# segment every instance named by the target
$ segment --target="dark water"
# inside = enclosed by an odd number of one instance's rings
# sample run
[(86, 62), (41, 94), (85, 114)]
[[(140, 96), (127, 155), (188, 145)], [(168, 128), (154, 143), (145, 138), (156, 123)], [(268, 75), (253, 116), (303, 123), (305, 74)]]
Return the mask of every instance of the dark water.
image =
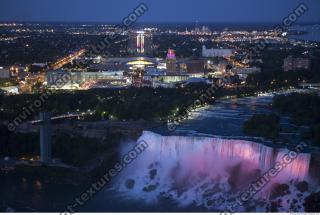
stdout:
[(320, 42), (320, 24), (316, 24), (318, 25), (302, 25), (293, 27), (292, 30), (304, 32), (303, 34), (299, 35), (290, 35), (289, 38), (294, 39), (302, 40), (307, 41), (309, 41)]
[[(267, 114), (272, 112), (270, 105), (274, 96), (270, 94), (258, 97), (252, 97), (233, 99), (218, 100), (215, 105), (200, 109), (192, 113), (189, 120), (185, 121), (178, 125), (176, 130), (172, 132), (168, 132), (168, 130), (164, 128), (157, 129), (155, 132), (165, 135), (176, 135), (191, 136), (195, 135), (200, 136), (215, 136), (225, 138), (239, 139), (259, 142), (276, 148), (276, 144), (272, 142), (259, 137), (249, 137), (244, 134), (243, 127), (243, 123), (254, 114), (260, 114), (264, 113)], [(282, 115), (280, 118), (280, 122), (283, 128), (289, 130), (295, 127), (294, 125), (290, 123), (289, 117)]]
[(0, 210), (3, 211), (7, 209), (8, 207), (13, 209), (16, 211), (26, 212), (41, 211), (53, 211), (62, 210), (62, 209), (68, 201), (73, 199), (75, 194), (80, 192), (81, 188), (76, 188), (71, 186), (63, 185), (48, 184), (41, 181), (35, 178), (19, 175), (2, 174), (0, 177), (1, 178), (0, 191)]

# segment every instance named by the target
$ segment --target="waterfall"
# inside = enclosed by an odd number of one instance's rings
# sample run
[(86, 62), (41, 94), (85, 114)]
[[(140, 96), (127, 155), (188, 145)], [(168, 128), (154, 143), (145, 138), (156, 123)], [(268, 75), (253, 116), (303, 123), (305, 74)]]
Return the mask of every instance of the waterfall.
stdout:
[[(221, 203), (216, 201), (223, 201), (245, 188), (260, 176), (274, 166), (275, 162), (282, 162), (283, 158), (289, 151), (286, 149), (276, 149), (254, 142), (243, 140), (236, 140), (206, 137), (174, 136), (164, 136), (148, 131), (144, 131), (138, 142), (143, 140), (148, 143), (148, 148), (132, 163), (130, 167), (126, 168), (117, 182), (119, 186), (119, 190), (135, 198), (141, 198), (146, 201), (158, 201), (159, 196), (173, 199), (182, 205), (186, 205), (194, 203), (208, 207), (208, 200), (218, 208)], [(308, 176), (310, 158), (310, 154), (302, 153), (296, 155), (296, 158), (291, 160), (270, 183), (285, 183), (291, 181), (299, 181), (306, 180)]]

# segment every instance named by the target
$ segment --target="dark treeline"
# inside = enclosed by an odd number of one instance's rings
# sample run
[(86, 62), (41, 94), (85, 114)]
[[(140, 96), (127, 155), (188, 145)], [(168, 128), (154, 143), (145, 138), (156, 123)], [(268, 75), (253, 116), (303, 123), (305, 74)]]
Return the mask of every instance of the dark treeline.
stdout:
[[(306, 125), (311, 127), (308, 132), (302, 134), (302, 138), (311, 140), (318, 145), (320, 142), (320, 98), (317, 94), (301, 93), (292, 93), (288, 95), (279, 95), (274, 97), (272, 105), (272, 109), (281, 113), (282, 114), (289, 114), (291, 118), (291, 122), (297, 125)], [(271, 139), (275, 139), (278, 137), (280, 129), (279, 118), (276, 114), (256, 114), (244, 123), (244, 131), (247, 135), (256, 136), (260, 136)]]
[(316, 94), (297, 93), (293, 93), (288, 95), (280, 95), (275, 97), (272, 106), (274, 109), (284, 113), (290, 114), (292, 118), (292, 122), (296, 124), (303, 125), (310, 125), (311, 128), (309, 133), (306, 134), (306, 138), (310, 138), (314, 140), (318, 145), (320, 142), (320, 97)]
[[(64, 163), (78, 166), (85, 164), (89, 160), (102, 153), (108, 150), (108, 157), (112, 158), (112, 157), (116, 158), (118, 153), (117, 152), (117, 147), (116, 143), (121, 139), (121, 135), (116, 133), (108, 133), (107, 138), (103, 140), (92, 138), (77, 136), (72, 136), (66, 133), (60, 133), (53, 136), (52, 141), (52, 148), (53, 158), (57, 158), (61, 159)], [(40, 147), (39, 140), (39, 133), (16, 133), (8, 131), (5, 126), (1, 125), (0, 128), (0, 134), (1, 138), (0, 145), (0, 157), (8, 156), (13, 157), (19, 159), (23, 157), (27, 158), (35, 157), (39, 156), (39, 151)]]
[[(205, 93), (212, 86), (205, 84), (195, 84), (186, 86), (168, 89), (166, 88), (137, 88), (115, 89), (93, 89), (85, 91), (58, 91), (51, 94), (42, 102), (40, 108), (33, 108), (32, 114), (27, 114), (27, 120), (34, 119), (38, 116), (38, 112), (43, 111), (48, 111), (53, 116), (61, 115), (70, 112), (77, 112), (81, 113), (89, 110), (94, 111), (94, 115), (90, 116), (91, 120), (111, 119), (112, 120), (136, 120), (143, 119), (149, 121), (161, 121), (165, 120), (170, 116), (176, 113), (177, 109), (190, 106)], [(0, 121), (13, 120), (34, 103), (41, 98), (44, 98), (44, 94), (30, 94), (8, 95), (0, 94)], [(283, 86), (273, 86), (269, 87), (263, 86), (242, 86), (240, 87), (215, 90), (213, 96), (216, 98), (227, 96), (235, 96), (239, 97), (248, 96), (252, 96), (259, 91), (276, 90)], [(207, 103), (212, 103), (213, 98), (209, 98)]]
[(294, 50), (287, 51), (271, 50), (264, 50), (262, 53), (262, 59), (263, 63), (258, 63), (254, 66), (258, 66), (262, 68), (262, 72), (256, 74), (252, 74), (248, 76), (247, 80), (247, 84), (258, 87), (269, 87), (292, 86), (296, 86), (304, 81), (309, 82), (316, 83), (320, 81), (320, 74), (318, 71), (320, 67), (320, 54), (319, 50), (314, 50), (312, 56), (310, 57), (311, 61), (310, 69), (306, 70), (298, 70), (285, 72), (282, 68), (283, 64), (283, 60), (290, 55), (292, 55), (295, 57), (300, 57), (303, 50), (298, 49)]
[[(35, 112), (42, 110), (50, 111), (53, 116), (75, 111), (84, 112), (88, 110), (94, 110), (97, 118), (101, 119), (102, 117), (106, 119), (133, 120), (141, 119), (150, 120), (156, 120), (167, 117), (175, 109), (187, 104), (190, 104), (202, 94), (209, 86), (200, 85), (202, 86), (191, 86), (187, 88), (168, 89), (160, 88), (156, 89), (148, 88), (111, 89), (96, 89), (85, 91), (77, 91), (73, 92), (67, 91), (54, 93), (47, 98)], [(4, 95), (0, 96), (0, 119), (5, 120), (12, 120), (24, 110), (24, 107), (28, 107), (41, 97), (41, 94), (19, 94), (21, 95), (6, 96)], [(36, 114), (31, 117), (38, 115)]]
[(272, 106), (273, 108), (282, 112), (291, 114), (293, 122), (297, 124), (311, 124), (320, 122), (320, 98), (319, 96), (315, 94), (299, 93), (291, 93), (293, 94), (285, 95), (280, 95), (275, 97)]
[(247, 135), (254, 136), (260, 136), (271, 139), (275, 139), (278, 137), (280, 129), (280, 123), (279, 125), (280, 120), (278, 116), (274, 114), (257, 114), (255, 115), (254, 115), (248, 120), (244, 123), (244, 131)]

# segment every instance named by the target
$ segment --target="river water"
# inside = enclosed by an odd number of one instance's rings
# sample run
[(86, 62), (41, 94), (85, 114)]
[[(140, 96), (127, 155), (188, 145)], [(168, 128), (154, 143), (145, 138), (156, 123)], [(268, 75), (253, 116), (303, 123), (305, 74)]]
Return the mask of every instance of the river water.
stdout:
[(292, 39), (296, 39), (300, 40), (316, 42), (320, 42), (320, 24), (315, 24), (317, 25), (300, 25), (294, 26), (290, 29), (292, 30), (305, 32), (303, 34), (295, 35), (290, 35), (289, 38)]

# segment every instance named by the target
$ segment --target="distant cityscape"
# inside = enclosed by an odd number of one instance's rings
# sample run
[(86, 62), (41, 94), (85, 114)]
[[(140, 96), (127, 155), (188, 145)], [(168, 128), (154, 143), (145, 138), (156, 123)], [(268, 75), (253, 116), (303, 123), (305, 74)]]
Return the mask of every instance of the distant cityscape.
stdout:
[[(287, 72), (297, 69), (309, 70), (310, 66), (310, 49), (318, 49), (318, 43), (295, 40), (287, 37), (291, 34), (301, 34), (290, 30), (280, 33), (271, 28), (267, 30), (231, 30), (215, 31), (205, 26), (182, 30), (154, 27), (144, 28), (122, 32), (120, 39), (116, 41), (106, 50), (93, 54), (88, 52), (91, 38), (98, 40), (103, 35), (112, 35), (115, 25), (71, 25), (2, 23), (0, 27), (2, 34), (2, 52), (0, 76), (2, 80), (8, 80), (2, 83), (1, 89), (8, 93), (30, 92), (37, 86), (39, 90), (43, 88), (55, 88), (55, 81), (65, 73), (70, 73), (72, 77), (62, 89), (79, 90), (94, 88), (106, 88), (136, 86), (165, 87), (173, 87), (179, 83), (202, 82), (209, 82), (216, 78), (228, 78), (228, 86), (245, 85), (248, 75), (261, 72), (262, 54), (250, 51), (250, 47), (258, 46), (261, 41), (268, 43), (267, 50), (293, 50), (298, 46), (306, 50), (301, 55), (294, 59), (289, 53), (283, 61), (283, 70)], [(39, 41), (50, 39), (56, 43), (58, 49), (63, 46), (62, 50), (57, 50), (57, 54), (50, 59), (43, 55), (33, 62), (27, 56), (35, 52), (44, 52), (36, 43), (32, 44), (34, 33)], [(67, 44), (71, 47), (67, 50), (62, 40), (71, 40), (75, 35), (82, 38), (75, 43)], [(21, 59), (16, 59), (21, 51), (27, 54)], [(79, 66), (84, 62), (89, 62), (83, 66)], [(66, 36), (61, 38), (61, 34)], [(120, 49), (112, 52), (116, 48)], [(106, 54), (111, 52), (111, 56)]]

